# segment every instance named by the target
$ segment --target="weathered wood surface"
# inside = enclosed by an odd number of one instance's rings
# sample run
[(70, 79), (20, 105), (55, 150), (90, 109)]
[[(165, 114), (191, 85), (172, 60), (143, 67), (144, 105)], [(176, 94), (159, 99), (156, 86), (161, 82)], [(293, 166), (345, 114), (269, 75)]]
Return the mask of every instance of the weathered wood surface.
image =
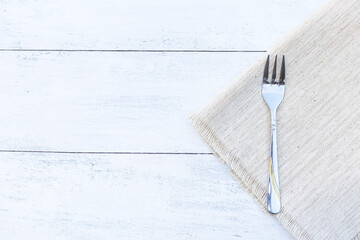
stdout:
[(101, 151), (118, 152), (209, 152), (208, 148), (197, 135), (189, 123), (189, 115), (207, 102), (263, 53), (114, 53), (84, 52), (1, 52), (0, 57), (0, 84), (0, 111), (2, 115), (0, 122), (1, 129), (0, 150), (76, 151), (97, 152)]
[(228, 168), (213, 156), (203, 155), (121, 155), (4, 153), (0, 155), (0, 192), (0, 231), (2, 239), (174, 239), (291, 239), (289, 233), (273, 218), (257, 206), (253, 199), (243, 190), (229, 173)]
[(81, 0), (53, 1), (45, 0), (3, 0), (0, 4), (0, 48), (7, 49), (91, 49), (175, 49), (179, 50), (190, 49), (198, 49), (207, 50), (211, 49), (240, 50), (265, 50), (302, 22), (308, 15), (325, 2), (325, 0), (305, 0), (301, 1), (293, 0), (232, 0), (220, 1), (212, 0), (184, 1), (172, 0), (145, 1), (141, 0), (89, 0), (85, 2)]
[[(126, 0), (122, 1), (70, 0), (58, 2), (42, 0), (2, 0), (0, 4), (0, 131), (0, 237), (7, 239), (292, 239), (279, 223), (259, 207), (230, 174), (227, 168), (211, 155), (195, 155), (183, 153), (206, 153), (210, 152), (188, 123), (188, 115), (206, 103), (262, 54), (268, 48), (301, 22), (326, 0), (306, 1), (285, 0), (167, 1)], [(8, 151), (29, 151), (73, 152), (72, 154), (56, 153), (17, 153)], [(162, 154), (120, 154), (125, 152)], [(113, 152), (118, 154), (98, 154), (98, 152)], [(97, 154), (80, 154), (75, 152), (92, 152)]]

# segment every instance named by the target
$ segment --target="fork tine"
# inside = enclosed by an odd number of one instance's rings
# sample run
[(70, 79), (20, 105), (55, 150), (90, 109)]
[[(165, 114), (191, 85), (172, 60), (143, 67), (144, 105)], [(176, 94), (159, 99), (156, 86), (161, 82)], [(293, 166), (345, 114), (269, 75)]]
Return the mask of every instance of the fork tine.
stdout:
[(285, 56), (283, 55), (281, 68), (280, 73), (279, 84), (284, 84), (285, 76)]
[(275, 78), (276, 80), (276, 74), (277, 60), (277, 55), (276, 55), (274, 63), (272, 75), (272, 79), (271, 83), (276, 83)]
[(267, 60), (265, 66), (263, 78), (263, 83), (269, 83), (268, 80), (269, 64), (269, 60), (270, 56), (268, 54)]

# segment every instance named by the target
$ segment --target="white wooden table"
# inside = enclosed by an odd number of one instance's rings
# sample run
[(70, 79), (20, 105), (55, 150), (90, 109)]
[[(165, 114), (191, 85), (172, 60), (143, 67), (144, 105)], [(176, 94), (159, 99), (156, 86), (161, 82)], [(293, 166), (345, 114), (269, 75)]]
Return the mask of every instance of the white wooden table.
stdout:
[(290, 234), (271, 216), (261, 209), (239, 185), (226, 166), (214, 157), (189, 124), (188, 116), (212, 98), (272, 45), (298, 25), (326, 0), (227, 0), (223, 1), (163, 0), (154, 1), (138, 0), (67, 0), (63, 1), (35, 0), (1, 0), (0, 5), (0, 199), (0, 235), (2, 239), (226, 239), (291, 239)]

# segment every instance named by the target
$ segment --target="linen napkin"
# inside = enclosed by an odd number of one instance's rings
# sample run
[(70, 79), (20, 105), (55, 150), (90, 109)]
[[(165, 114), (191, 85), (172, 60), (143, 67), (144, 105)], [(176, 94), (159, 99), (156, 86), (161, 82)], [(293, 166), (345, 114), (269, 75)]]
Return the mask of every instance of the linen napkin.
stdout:
[(267, 55), (271, 55), (273, 61), (275, 54), (286, 56), (286, 85), (285, 96), (278, 110), (278, 148), (280, 183), (282, 198), (282, 211), (275, 216), (297, 239), (360, 239), (360, 0), (332, 0), (325, 5), (301, 26), (266, 54), (206, 106), (190, 118), (195, 128), (217, 156), (229, 165), (242, 186), (248, 190), (265, 210), (270, 156), (270, 113), (261, 93), (262, 74)]

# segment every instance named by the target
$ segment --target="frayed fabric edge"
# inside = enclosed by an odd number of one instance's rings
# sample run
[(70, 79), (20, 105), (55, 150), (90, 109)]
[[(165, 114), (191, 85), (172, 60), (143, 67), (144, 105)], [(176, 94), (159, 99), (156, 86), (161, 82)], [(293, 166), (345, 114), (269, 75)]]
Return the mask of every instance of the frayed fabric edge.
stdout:
[[(266, 189), (260, 186), (253, 177), (249, 174), (244, 166), (240, 163), (236, 159), (235, 155), (228, 149), (227, 149), (226, 145), (219, 140), (215, 133), (207, 123), (203, 119), (200, 112), (190, 115), (190, 121), (198, 133), (202, 138), (208, 145), (213, 152), (216, 157), (222, 162), (226, 164), (230, 167), (230, 172), (240, 184), (255, 200), (260, 207), (262, 209), (270, 215), (272, 214), (268, 213), (266, 204), (264, 201), (266, 198)], [(286, 210), (282, 209), (282, 213), (274, 216), (296, 239), (312, 240), (313, 239), (309, 233), (297, 223)]]

